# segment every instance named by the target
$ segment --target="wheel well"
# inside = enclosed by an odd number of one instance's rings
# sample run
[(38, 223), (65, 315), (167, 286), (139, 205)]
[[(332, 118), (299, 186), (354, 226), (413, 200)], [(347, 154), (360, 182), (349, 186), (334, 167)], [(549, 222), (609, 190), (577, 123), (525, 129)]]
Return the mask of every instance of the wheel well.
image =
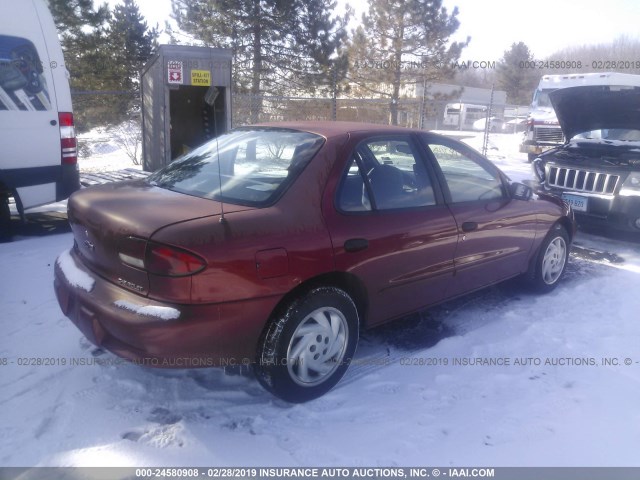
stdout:
[(566, 231), (570, 241), (571, 242), (573, 241), (574, 233), (571, 223), (569, 219), (565, 217), (563, 217), (558, 220), (554, 226), (555, 228), (555, 225), (561, 225), (565, 230)]
[(276, 306), (272, 312), (271, 319), (278, 315), (283, 313), (290, 303), (315, 288), (323, 286), (337, 287), (345, 291), (352, 299), (356, 306), (361, 326), (365, 325), (368, 311), (368, 296), (365, 285), (355, 275), (344, 272), (332, 272), (309, 279), (296, 287), (285, 295)]
[(541, 249), (543, 245), (544, 240), (547, 236), (556, 226), (560, 226), (564, 229), (568, 236), (571, 243), (574, 235), (571, 226), (571, 222), (567, 218), (563, 217), (555, 222), (549, 229), (542, 238), (539, 245), (536, 249), (534, 253), (531, 257), (528, 264), (528, 272), (532, 272), (535, 267)]

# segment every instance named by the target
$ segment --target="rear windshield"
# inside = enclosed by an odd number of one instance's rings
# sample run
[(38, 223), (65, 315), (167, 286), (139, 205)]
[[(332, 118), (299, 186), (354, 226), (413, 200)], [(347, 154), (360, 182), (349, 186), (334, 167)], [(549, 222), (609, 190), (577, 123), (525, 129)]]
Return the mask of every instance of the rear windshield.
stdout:
[(175, 160), (171, 164), (149, 177), (148, 181), (153, 185), (194, 196), (250, 206), (263, 206), (273, 203), (295, 179), (319, 149), (324, 142), (324, 138), (314, 134), (287, 129), (259, 128), (250, 127), (234, 130), (208, 142), (189, 153)]

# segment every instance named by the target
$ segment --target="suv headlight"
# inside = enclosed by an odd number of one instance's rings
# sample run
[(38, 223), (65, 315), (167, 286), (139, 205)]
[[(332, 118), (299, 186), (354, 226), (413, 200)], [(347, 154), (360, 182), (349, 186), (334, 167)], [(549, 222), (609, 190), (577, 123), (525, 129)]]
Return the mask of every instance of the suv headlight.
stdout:
[(640, 173), (636, 172), (631, 172), (622, 185), (620, 191), (620, 195), (625, 196), (640, 196)]

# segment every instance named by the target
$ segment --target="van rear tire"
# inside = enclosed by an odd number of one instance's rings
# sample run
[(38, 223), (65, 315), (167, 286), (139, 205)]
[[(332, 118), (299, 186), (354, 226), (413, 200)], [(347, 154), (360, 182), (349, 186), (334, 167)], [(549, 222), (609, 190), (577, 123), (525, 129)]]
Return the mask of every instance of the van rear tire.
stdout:
[(0, 242), (10, 241), (12, 237), (11, 220), (11, 215), (8, 200), (8, 198), (4, 197), (0, 197)]

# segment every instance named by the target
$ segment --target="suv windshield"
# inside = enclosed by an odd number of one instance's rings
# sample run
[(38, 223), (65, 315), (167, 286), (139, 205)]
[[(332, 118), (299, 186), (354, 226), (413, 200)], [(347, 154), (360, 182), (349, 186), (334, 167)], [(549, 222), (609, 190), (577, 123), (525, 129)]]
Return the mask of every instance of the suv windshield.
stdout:
[(314, 134), (287, 129), (263, 128), (250, 127), (237, 129), (213, 139), (187, 154), (181, 157), (148, 178), (149, 183), (155, 186), (194, 196), (250, 206), (262, 206), (272, 204), (305, 167), (324, 142), (324, 138)]
[(580, 133), (573, 138), (584, 139), (596, 139), (613, 140), (633, 142), (640, 142), (640, 130), (632, 129), (603, 129)]

